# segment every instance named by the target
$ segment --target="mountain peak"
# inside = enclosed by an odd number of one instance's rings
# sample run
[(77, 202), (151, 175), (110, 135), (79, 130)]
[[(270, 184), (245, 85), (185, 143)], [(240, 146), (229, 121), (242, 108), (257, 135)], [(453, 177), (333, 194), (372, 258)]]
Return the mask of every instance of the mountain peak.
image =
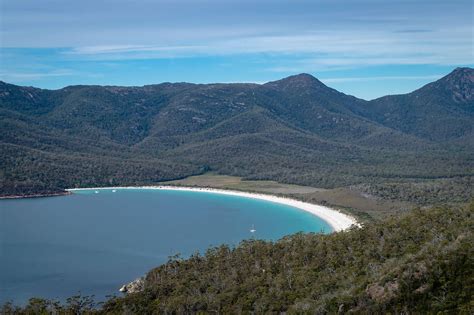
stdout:
[(467, 67), (459, 67), (455, 69), (450, 73), (444, 77), (444, 79), (453, 81), (455, 80), (459, 82), (467, 82), (474, 83), (474, 69)]
[(301, 73), (299, 74), (290, 76), (285, 79), (289, 79), (294, 80), (309, 81), (318, 81), (315, 77), (310, 74), (306, 73)]
[(327, 87), (323, 83), (313, 76), (309, 74), (305, 73), (300, 73), (302, 74), (293, 75), (276, 81), (272, 81), (265, 84), (267, 86), (268, 86), (284, 90), (293, 89), (291, 90), (296, 90), (304, 88), (314, 88)]
[(458, 103), (464, 103), (474, 101), (474, 69), (467, 67), (460, 67), (455, 69), (450, 73), (431, 85), (438, 89), (443, 89), (451, 93), (454, 101)]
[[(280, 80), (279, 81), (283, 81), (298, 83), (312, 84), (317, 83), (321, 83), (319, 80), (310, 74), (306, 73), (300, 73), (300, 74), (289, 76)], [(273, 82), (279, 82), (277, 81), (275, 81)]]

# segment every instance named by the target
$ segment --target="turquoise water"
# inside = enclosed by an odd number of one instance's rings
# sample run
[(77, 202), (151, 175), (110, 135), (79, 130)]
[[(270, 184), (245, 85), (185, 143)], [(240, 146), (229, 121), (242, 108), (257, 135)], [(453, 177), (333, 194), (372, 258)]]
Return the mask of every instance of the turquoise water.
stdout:
[(241, 241), (252, 237), (250, 230), (253, 224), (256, 230), (254, 238), (276, 240), (286, 235), (301, 231), (308, 232), (330, 232), (331, 228), (327, 223), (308, 213), (295, 208), (271, 202), (247, 198), (201, 192), (128, 189), (114, 191), (110, 190), (90, 191), (78, 191), (69, 196), (10, 200), (0, 200), (0, 303), (10, 300), (21, 305), (32, 296), (63, 299), (79, 292), (84, 295), (94, 295), (101, 301), (106, 295), (117, 294), (121, 285), (143, 275), (152, 268), (167, 261), (169, 256), (180, 253), (185, 257), (197, 251), (203, 251), (210, 246), (225, 243), (235, 245)]

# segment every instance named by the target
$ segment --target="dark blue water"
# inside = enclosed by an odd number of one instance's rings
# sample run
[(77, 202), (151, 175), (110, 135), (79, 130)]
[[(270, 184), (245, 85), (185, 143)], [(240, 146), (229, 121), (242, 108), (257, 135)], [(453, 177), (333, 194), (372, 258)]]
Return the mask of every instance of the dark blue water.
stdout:
[(133, 189), (129, 190), (102, 190), (97, 194), (92, 191), (81, 191), (69, 196), (0, 201), (0, 304), (10, 300), (20, 305), (33, 296), (63, 299), (80, 292), (84, 295), (95, 295), (99, 301), (109, 294), (117, 294), (121, 285), (143, 275), (152, 268), (167, 261), (169, 256), (180, 253), (185, 257), (197, 251), (203, 251), (210, 246), (224, 243), (236, 245), (242, 240), (252, 237), (250, 230), (254, 224), (256, 238), (276, 240), (286, 235), (301, 231), (330, 232), (331, 228), (327, 223), (308, 213), (294, 208), (275, 203), (247, 198), (199, 192)]

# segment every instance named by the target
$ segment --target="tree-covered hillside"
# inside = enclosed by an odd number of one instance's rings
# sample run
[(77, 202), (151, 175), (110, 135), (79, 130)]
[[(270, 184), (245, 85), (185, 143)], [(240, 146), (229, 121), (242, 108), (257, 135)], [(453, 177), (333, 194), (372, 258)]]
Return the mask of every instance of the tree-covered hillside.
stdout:
[(472, 146), (474, 142), (473, 118), (474, 114), (474, 72), (469, 68), (458, 68), (450, 74), (411, 93), (404, 95), (386, 96), (372, 101), (365, 109), (365, 115), (370, 118), (389, 127), (432, 141), (453, 142)]
[[(465, 193), (462, 183), (471, 182), (474, 174), (473, 144), (473, 69), (461, 68), (441, 79), (407, 95), (389, 96), (369, 102), (346, 95), (328, 87), (312, 76), (303, 74), (264, 84), (204, 84), (168, 83), (139, 87), (93, 86), (72, 86), (57, 90), (45, 90), (0, 83), (0, 196), (59, 193), (65, 188), (90, 186), (151, 184), (211, 171), (222, 174), (239, 176), (249, 179), (266, 179), (318, 187), (353, 187), (380, 197), (405, 198), (404, 187), (419, 182), (431, 187), (441, 181), (454, 192), (459, 191), (463, 201), (467, 201), (473, 193)], [(436, 195), (427, 187), (428, 199), (437, 202)]]
[(437, 314), (471, 314), (474, 310), (474, 202), (468, 207), (438, 207), (430, 209), (418, 209), (399, 217), (393, 217), (381, 222), (367, 224), (362, 228), (327, 235), (309, 234), (298, 234), (286, 237), (274, 243), (256, 240), (245, 241), (235, 248), (224, 246), (210, 249), (203, 255), (196, 254), (186, 259), (171, 257), (169, 262), (149, 272), (146, 277), (144, 291), (109, 300), (94, 310), (88, 298), (73, 298), (65, 305), (52, 301), (33, 299), (25, 308), (17, 308), (6, 304), (3, 309), (4, 314), (72, 313), (87, 312), (102, 314), (183, 314), (202, 313), (235, 314), (270, 313), (313, 314), (360, 313), (368, 314)]

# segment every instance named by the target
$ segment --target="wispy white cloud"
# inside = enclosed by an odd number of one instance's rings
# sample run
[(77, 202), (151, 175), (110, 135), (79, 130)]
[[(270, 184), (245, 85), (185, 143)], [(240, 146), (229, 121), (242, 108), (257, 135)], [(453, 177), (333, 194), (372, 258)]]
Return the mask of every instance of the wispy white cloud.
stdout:
[(325, 83), (331, 83), (354, 82), (363, 82), (374, 81), (397, 80), (436, 80), (440, 78), (446, 74), (440, 74), (439, 75), (435, 75), (413, 76), (382, 76), (360, 77), (351, 77), (329, 78), (321, 78), (320, 80)]
[(80, 58), (96, 60), (162, 59), (167, 58), (181, 58), (201, 56), (218, 56), (248, 54), (268, 54), (279, 55), (283, 58), (287, 55), (292, 55), (296, 62), (279, 67), (271, 67), (269, 71), (282, 72), (305, 70), (317, 70), (325, 68), (396, 64), (431, 64), (446, 65), (469, 64), (472, 60), (472, 44), (468, 39), (472, 32), (471, 28), (458, 28), (460, 29), (428, 32), (398, 32), (376, 30), (372, 31), (329, 31), (309, 32), (290, 35), (258, 36), (253, 36), (207, 41), (198, 44), (192, 43), (188, 45), (104, 45), (76, 47), (65, 51), (64, 54), (74, 58)]
[(22, 82), (39, 80), (47, 78), (56, 77), (66, 77), (73, 76), (84, 75), (84, 73), (68, 69), (56, 69), (58, 70), (35, 72), (4, 72), (0, 73), (0, 80), (11, 82)]
[(175, 52), (188, 51), (188, 52), (201, 50), (204, 47), (200, 46), (161, 46), (139, 45), (102, 45), (98, 46), (91, 46), (77, 47), (64, 52), (67, 54), (80, 55), (106, 55), (125, 54), (129, 54), (147, 52)]
[(452, 65), (472, 63), (473, 50), (472, 6), (468, 0), (454, 1), (431, 0), (407, 1), (342, 0), (254, 1), (171, 1), (167, 0), (145, 1), (138, 5), (129, 0), (116, 0), (111, 8), (111, 3), (89, 0), (73, 2), (46, 0), (40, 5), (34, 0), (4, 2), (1, 33), (3, 47), (73, 47), (65, 50), (63, 55), (76, 60), (115, 60), (181, 58), (205, 56), (222, 56), (244, 54), (268, 54), (279, 55), (284, 61), (286, 55), (292, 55), (295, 62), (271, 67), (270, 71), (306, 70), (388, 64), (425, 64)]

